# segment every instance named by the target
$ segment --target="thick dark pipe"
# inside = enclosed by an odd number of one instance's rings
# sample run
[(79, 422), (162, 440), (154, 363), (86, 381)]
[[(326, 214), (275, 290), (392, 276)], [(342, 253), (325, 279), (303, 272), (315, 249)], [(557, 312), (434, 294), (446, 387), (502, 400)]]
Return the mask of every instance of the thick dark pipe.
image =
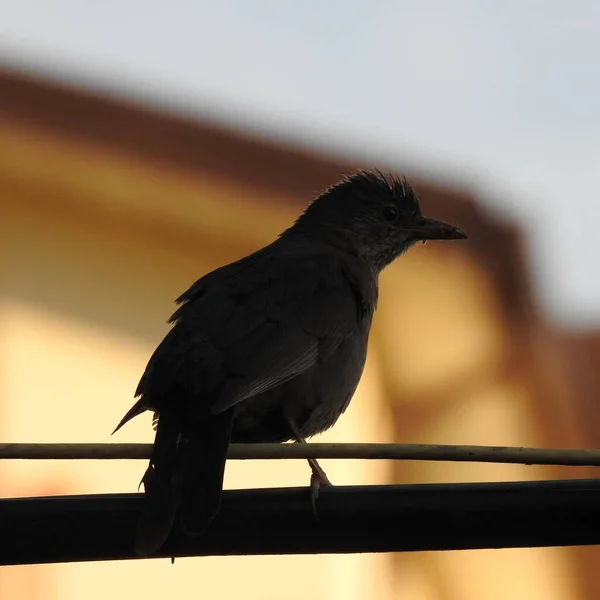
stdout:
[[(584, 545), (600, 543), (600, 479), (532, 482), (346, 487), (322, 488), (317, 505), (320, 521), (316, 521), (312, 513), (308, 488), (297, 488), (229, 491), (225, 493), (221, 512), (207, 534), (191, 539), (176, 531), (158, 556), (384, 552), (513, 547)], [(142, 496), (121, 494), (0, 500), (0, 565), (137, 558), (133, 552), (133, 534)]]

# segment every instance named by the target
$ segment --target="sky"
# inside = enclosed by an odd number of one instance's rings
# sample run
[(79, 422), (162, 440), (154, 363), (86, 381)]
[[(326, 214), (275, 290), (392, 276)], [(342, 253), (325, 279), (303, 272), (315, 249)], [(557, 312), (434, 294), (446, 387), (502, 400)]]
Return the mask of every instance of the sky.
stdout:
[(0, 0), (0, 65), (24, 68), (128, 97), (189, 116), (214, 119), (322, 151), (333, 151), (365, 163), (376, 161), (472, 189), (493, 213), (517, 221), (526, 233), (529, 267), (540, 302), (548, 316), (572, 327), (600, 326), (600, 197), (600, 2), (596, 0), (293, 0), (223, 0), (208, 2), (201, 0), (105, 0), (98, 2), (75, 0)]

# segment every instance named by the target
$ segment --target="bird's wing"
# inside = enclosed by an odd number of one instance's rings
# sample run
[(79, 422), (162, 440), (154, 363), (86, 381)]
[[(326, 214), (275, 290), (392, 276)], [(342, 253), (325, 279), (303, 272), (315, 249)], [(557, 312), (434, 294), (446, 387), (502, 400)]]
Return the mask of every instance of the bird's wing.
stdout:
[(249, 279), (249, 284), (242, 277), (228, 294), (237, 301), (228, 323), (214, 336), (215, 342), (223, 353), (224, 359), (223, 365), (226, 372), (225, 384), (211, 410), (213, 414), (219, 413), (251, 397), (265, 392), (292, 379), (328, 357), (342, 340), (356, 332), (360, 310), (355, 292), (341, 264), (330, 257), (277, 258), (271, 261), (268, 277)]
[(216, 415), (247, 399), (288, 381), (323, 360), (346, 338), (357, 331), (357, 322), (364, 314), (366, 299), (362, 297), (361, 284), (340, 258), (324, 255), (286, 256), (267, 248), (254, 255), (212, 272), (198, 281), (179, 299), (180, 307), (173, 316), (174, 326), (152, 356), (136, 392), (143, 407), (161, 413), (164, 409), (177, 410), (176, 403), (189, 418), (206, 411)]

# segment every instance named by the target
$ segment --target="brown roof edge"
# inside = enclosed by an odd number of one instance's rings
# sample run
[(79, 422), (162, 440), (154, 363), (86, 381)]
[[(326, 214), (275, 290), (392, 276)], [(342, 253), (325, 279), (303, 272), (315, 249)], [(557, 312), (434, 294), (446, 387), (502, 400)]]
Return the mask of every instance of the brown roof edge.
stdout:
[(305, 197), (335, 181), (341, 173), (346, 172), (354, 166), (318, 157), (294, 147), (282, 147), (272, 142), (202, 121), (189, 119), (149, 108), (124, 100), (16, 72), (0, 72), (0, 117), (70, 137), (92, 141), (140, 156), (190, 169), (207, 171), (239, 181), (243, 184), (285, 190), (287, 195), (298, 193)]
[(567, 372), (569, 396), (566, 400), (571, 408), (578, 418), (578, 422), (587, 437), (582, 441), (591, 447), (597, 447), (600, 443), (600, 414), (598, 410), (598, 403), (600, 399), (600, 329), (583, 332), (562, 331), (555, 334), (561, 341), (561, 355)]
[[(249, 185), (284, 191), (286, 196), (297, 195), (308, 198), (335, 182), (341, 175), (355, 170), (358, 165), (330, 156), (326, 157), (291, 144), (283, 144), (204, 121), (182, 117), (145, 107), (130, 101), (14, 71), (0, 71), (0, 118), (22, 123), (67, 137), (83, 139), (184, 168), (207, 171)], [(445, 185), (437, 185), (411, 177), (421, 196), (435, 196), (434, 203), (447, 196), (450, 203), (471, 204), (473, 200), (457, 190), (454, 194)]]
[[(343, 175), (356, 169), (357, 165), (330, 156), (326, 157), (289, 145), (285, 145), (206, 122), (189, 119), (152, 109), (121, 99), (65, 85), (43, 78), (6, 70), (0, 73), (0, 118), (71, 138), (115, 148), (133, 155), (192, 170), (207, 172), (247, 186), (267, 189), (286, 198), (296, 196), (304, 202), (339, 179)], [(410, 176), (425, 209), (437, 217), (455, 222), (469, 233), (469, 250), (493, 272), (506, 308), (520, 312), (519, 305), (528, 304), (529, 287), (520, 257), (519, 230), (514, 225), (498, 222), (482, 210), (472, 195), (462, 190)]]

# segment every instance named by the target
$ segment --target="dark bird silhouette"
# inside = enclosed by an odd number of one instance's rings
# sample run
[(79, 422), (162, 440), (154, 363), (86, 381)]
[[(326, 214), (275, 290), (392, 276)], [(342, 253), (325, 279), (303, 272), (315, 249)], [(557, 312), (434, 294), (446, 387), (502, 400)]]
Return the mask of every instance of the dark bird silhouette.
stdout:
[[(145, 500), (136, 535), (136, 551), (141, 555), (153, 554), (168, 537), (177, 516), (185, 533), (196, 536), (206, 530), (220, 507), (226, 453), (230, 442), (300, 442), (331, 427), (348, 406), (363, 371), (370, 327), (378, 296), (378, 276), (382, 269), (418, 241), (462, 239), (467, 236), (455, 227), (422, 216), (417, 197), (406, 180), (373, 172), (360, 172), (342, 180), (315, 199), (293, 225), (268, 246), (236, 262), (217, 269), (198, 280), (177, 301), (180, 306), (169, 321), (174, 325), (151, 357), (135, 394), (139, 399), (116, 428), (148, 409), (157, 413), (156, 435), (149, 466), (144, 475)], [(316, 461), (310, 461), (316, 483), (330, 483)]]

